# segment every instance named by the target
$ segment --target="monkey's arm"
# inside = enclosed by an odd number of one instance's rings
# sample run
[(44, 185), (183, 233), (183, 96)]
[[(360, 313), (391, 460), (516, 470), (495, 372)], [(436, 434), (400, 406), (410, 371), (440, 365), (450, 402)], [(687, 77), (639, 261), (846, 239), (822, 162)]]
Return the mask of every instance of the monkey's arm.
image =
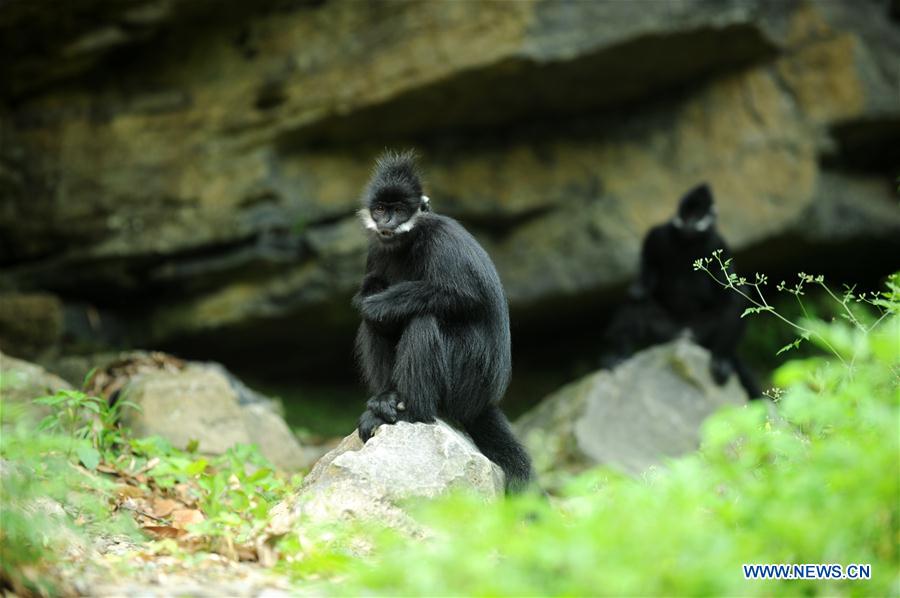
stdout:
[(359, 290), (352, 299), (352, 305), (359, 310), (362, 299), (386, 289), (388, 285), (381, 274), (374, 267), (371, 253), (367, 256), (366, 271)]
[(453, 286), (425, 281), (406, 281), (391, 286), (385, 290), (363, 298), (358, 307), (364, 319), (382, 323), (402, 323), (415, 316), (432, 315), (441, 318), (455, 318), (464, 317), (478, 312), (483, 306), (483, 301), (474, 293), (470, 291), (463, 285)]
[(353, 306), (359, 309), (363, 300), (367, 297), (385, 290), (388, 286), (381, 277), (371, 272), (366, 274), (362, 282), (360, 289), (352, 299)]
[(651, 295), (655, 290), (658, 283), (658, 271), (659, 267), (657, 257), (662, 242), (662, 229), (658, 227), (651, 230), (647, 235), (642, 246), (639, 273), (637, 279), (629, 289), (629, 295), (634, 299), (642, 299)]

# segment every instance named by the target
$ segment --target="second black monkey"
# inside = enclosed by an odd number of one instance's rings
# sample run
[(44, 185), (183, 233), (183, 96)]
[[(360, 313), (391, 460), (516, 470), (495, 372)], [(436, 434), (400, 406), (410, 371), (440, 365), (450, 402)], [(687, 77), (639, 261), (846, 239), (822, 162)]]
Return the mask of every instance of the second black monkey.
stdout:
[(760, 397), (760, 390), (752, 374), (736, 354), (737, 346), (744, 332), (744, 321), (740, 316), (746, 304), (740, 296), (724, 289), (705, 272), (693, 270), (695, 259), (709, 257), (714, 251), (721, 250), (723, 262), (731, 257), (728, 247), (716, 229), (716, 213), (712, 193), (708, 185), (702, 184), (689, 191), (681, 200), (675, 217), (649, 231), (643, 243), (639, 277), (630, 292), (630, 301), (614, 319), (606, 335), (607, 343), (614, 347), (614, 357), (607, 360), (607, 365), (647, 346), (668, 341), (687, 329), (696, 343), (708, 349), (712, 355), (711, 372), (717, 383), (723, 384), (734, 371), (751, 398)]

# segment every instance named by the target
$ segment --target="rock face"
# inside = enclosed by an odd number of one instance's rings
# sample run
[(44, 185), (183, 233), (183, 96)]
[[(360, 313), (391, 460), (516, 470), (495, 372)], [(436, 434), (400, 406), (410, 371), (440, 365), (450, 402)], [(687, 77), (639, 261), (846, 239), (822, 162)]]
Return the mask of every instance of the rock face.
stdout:
[[(900, 244), (900, 220), (893, 181), (900, 143), (900, 109), (897, 98), (900, 33), (885, 1), (803, 3), (756, 0), (652, 2), (525, 0), (516, 3), (265, 1), (224, 8), (214, 3), (137, 0), (125, 4), (90, 1), (76, 8), (6, 1), (0, 11), (0, 73), (0, 207), (0, 287), (56, 292), (67, 302), (92, 305), (93, 339), (108, 325), (121, 345), (177, 347), (194, 356), (302, 353), (289, 367), (315, 370), (347, 353), (355, 320), (348, 301), (363, 269), (365, 243), (352, 214), (375, 154), (387, 145), (416, 145), (423, 154), (434, 207), (467, 223), (495, 258), (520, 328), (518, 346), (527, 346), (537, 323), (564, 301), (576, 322), (590, 316), (597, 298), (609, 300), (634, 274), (641, 237), (649, 226), (668, 216), (681, 192), (705, 179), (718, 195), (721, 227), (739, 256), (752, 254), (754, 267), (798, 271), (824, 243), (850, 264), (864, 254), (880, 273), (893, 267)], [(870, 210), (856, 209), (860, 189)]]
[(716, 385), (709, 373), (709, 353), (683, 338), (639, 353), (610, 371), (598, 371), (557, 391), (516, 422), (515, 427), (534, 458), (539, 475), (547, 477), (560, 470), (578, 470), (595, 465), (605, 465), (629, 474), (638, 474), (667, 458), (681, 455), (697, 449), (699, 428), (706, 417), (723, 405), (741, 405), (747, 403), (747, 396), (734, 376), (723, 386)]
[(364, 446), (355, 431), (344, 439), (339, 446), (321, 458), (308, 476), (296, 497), (276, 507), (271, 526), (274, 534), (283, 533), (300, 520), (318, 522), (344, 518), (365, 518), (408, 530), (416, 527), (399, 505), (400, 500), (414, 498), (432, 498), (453, 490), (470, 490), (489, 498), (504, 495), (504, 480), (502, 470), (481, 454), (468, 438), (442, 421), (433, 424), (401, 422), (380, 427), (374, 436)]
[(53, 351), (60, 343), (63, 331), (63, 306), (61, 301), (53, 295), (44, 293), (0, 293), (0, 350), (30, 359), (34, 359)]

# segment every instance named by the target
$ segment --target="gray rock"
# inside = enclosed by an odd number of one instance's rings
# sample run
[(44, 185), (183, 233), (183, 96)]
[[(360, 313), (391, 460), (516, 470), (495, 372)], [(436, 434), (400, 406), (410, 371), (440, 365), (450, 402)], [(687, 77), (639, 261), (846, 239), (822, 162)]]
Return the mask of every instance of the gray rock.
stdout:
[[(116, 393), (139, 405), (142, 411), (124, 410), (123, 421), (137, 436), (160, 435), (182, 448), (191, 440), (199, 440), (201, 452), (218, 454), (237, 443), (252, 443), (258, 445), (261, 451), (275, 466), (290, 471), (308, 468), (321, 453), (317, 450), (302, 447), (284, 420), (284, 409), (280, 401), (262, 394), (249, 387), (218, 362), (187, 362), (161, 352), (130, 351), (126, 352), (61, 357), (47, 362), (49, 368), (62, 373), (71, 379), (85, 380), (85, 392), (108, 399)], [(16, 374), (10, 381), (16, 381), (22, 374)]]
[(73, 389), (71, 384), (41, 367), (32, 363), (14, 358), (0, 352), (0, 403), (5, 410), (13, 406), (22, 411), (24, 415), (34, 418), (39, 418), (49, 414), (49, 409), (33, 404), (32, 400), (39, 397), (55, 394), (59, 390), (69, 390)]
[(667, 344), (651, 348), (637, 354), (611, 371), (598, 371), (557, 391), (517, 421), (515, 427), (532, 454), (539, 474), (548, 478), (545, 482), (553, 486), (553, 473), (561, 470), (576, 471), (596, 465), (605, 465), (629, 474), (638, 474), (668, 458), (688, 453), (698, 448), (698, 432), (703, 421), (718, 408), (727, 405), (744, 405), (747, 401), (747, 396), (734, 376), (723, 386), (716, 385), (709, 373), (709, 353), (684, 338)]
[(170, 371), (162, 370), (139, 373), (125, 385), (120, 396), (138, 405), (140, 410), (123, 409), (123, 421), (136, 436), (160, 435), (182, 449), (193, 440), (199, 441), (199, 451), (218, 455), (238, 443), (258, 445), (263, 455), (279, 468), (292, 471), (308, 467), (309, 458), (283, 419), (265, 401), (241, 404), (238, 392), (220, 368), (211, 368), (204, 364), (188, 364), (182, 371)]
[(296, 437), (288, 426), (282, 416), (265, 403), (241, 404), (241, 414), (244, 426), (252, 442), (258, 446), (262, 454), (279, 468), (290, 471), (308, 468), (315, 460), (319, 453), (316, 449), (301, 446)]
[(316, 522), (353, 518), (374, 520), (408, 531), (417, 531), (417, 526), (400, 506), (400, 501), (412, 498), (433, 498), (453, 490), (469, 490), (491, 499), (504, 494), (504, 481), (502, 471), (479, 452), (468, 437), (441, 421), (432, 424), (398, 422), (394, 425), (382, 426), (368, 443), (363, 445), (355, 431), (344, 439), (339, 446), (320, 459), (308, 476), (297, 495), (275, 507), (270, 528), (271, 535), (284, 534), (301, 520)]
[(201, 368), (188, 366), (185, 370), (174, 373), (163, 371), (139, 374), (124, 387), (120, 397), (137, 404), (140, 410), (127, 409), (123, 410), (123, 421), (137, 437), (156, 435), (164, 436), (177, 447), (184, 448), (193, 440), (198, 440), (200, 452), (219, 454), (238, 443), (247, 444), (251, 442), (236, 395), (225, 377), (215, 372)]
[(849, 244), (863, 239), (880, 240), (900, 251), (900, 213), (895, 190), (878, 177), (850, 177), (827, 173), (819, 180), (815, 203), (798, 220), (791, 233), (813, 246), (826, 246), (830, 244)]

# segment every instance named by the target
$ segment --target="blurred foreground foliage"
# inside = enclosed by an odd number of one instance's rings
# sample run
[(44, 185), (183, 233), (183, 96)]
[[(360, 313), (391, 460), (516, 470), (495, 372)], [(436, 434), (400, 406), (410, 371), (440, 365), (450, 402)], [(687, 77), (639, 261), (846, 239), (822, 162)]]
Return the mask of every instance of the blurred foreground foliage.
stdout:
[[(427, 531), (422, 539), (365, 524), (300, 525), (274, 542), (275, 571), (288, 574), (308, 592), (341, 595), (782, 595), (811, 594), (900, 595), (900, 461), (900, 276), (893, 276), (884, 294), (867, 302), (878, 314), (853, 306), (851, 316), (826, 323), (811, 317), (801, 323), (808, 345), (824, 350), (788, 362), (775, 373), (776, 399), (724, 410), (705, 422), (701, 450), (632, 479), (599, 469), (571, 479), (561, 497), (526, 496), (492, 502), (463, 494), (409, 507)], [(252, 448), (239, 447), (218, 458), (201, 457), (196, 446), (178, 449), (159, 439), (131, 439), (95, 401), (70, 393), (42, 403), (61, 408), (39, 433), (5, 420), (0, 448), (2, 582), (18, 591), (54, 594), (49, 568), (69, 557), (81, 536), (128, 529), (112, 489), (114, 482), (138, 489), (129, 497), (154, 517), (152, 522), (131, 513), (140, 526), (164, 537), (143, 545), (149, 554), (182, 555), (212, 550), (244, 561), (262, 557), (253, 553), (273, 506), (297, 485), (272, 470)], [(871, 564), (872, 580), (744, 580), (743, 563), (810, 563)], [(192, 515), (183, 526), (152, 510), (161, 495)], [(66, 517), (49, 516), (35, 505), (47, 497), (65, 506)], [(86, 427), (80, 413), (83, 408), (99, 417)]]
[[(133, 438), (118, 422), (118, 410), (131, 405), (123, 400), (113, 405), (78, 391), (62, 390), (53, 396), (37, 398), (34, 402), (52, 410), (37, 426), (27, 411), (4, 405), (0, 415), (0, 585), (21, 594), (55, 595), (75, 592), (68, 580), (85, 559), (102, 557), (95, 550), (96, 541), (118, 536), (131, 543), (140, 556), (172, 554), (185, 557), (193, 553), (216, 552), (236, 560), (257, 560), (253, 543), (268, 521), (269, 509), (299, 483), (278, 472), (252, 445), (236, 445), (220, 456), (203, 456), (195, 442), (182, 449), (159, 437)], [(71, 575), (60, 575), (65, 568)]]
[(134, 538), (140, 537), (131, 517), (109, 508), (114, 482), (89, 473), (75, 464), (83, 458), (91, 459), (97, 453), (88, 439), (45, 433), (35, 433), (33, 425), (4, 411), (0, 442), (0, 586), (21, 594), (54, 595), (61, 590), (54, 567), (61, 558), (66, 557), (76, 560), (83, 557), (89, 549), (87, 535), (122, 535)]
[[(879, 314), (842, 319), (826, 323), (811, 318), (803, 325), (815, 331), (808, 339), (826, 354), (787, 362), (773, 377), (781, 390), (775, 406), (767, 400), (721, 411), (705, 423), (701, 450), (635, 480), (599, 470), (574, 478), (562, 498), (547, 500), (531, 497), (487, 504), (477, 498), (460, 496), (422, 506), (419, 516), (435, 537), (422, 543), (388, 532), (377, 542), (376, 558), (348, 567), (339, 593), (395, 595), (788, 595), (807, 594), (900, 595), (898, 548), (900, 489), (900, 276), (893, 276), (885, 293), (874, 299)], [(743, 563), (805, 563), (872, 564), (872, 580), (744, 580)]]

